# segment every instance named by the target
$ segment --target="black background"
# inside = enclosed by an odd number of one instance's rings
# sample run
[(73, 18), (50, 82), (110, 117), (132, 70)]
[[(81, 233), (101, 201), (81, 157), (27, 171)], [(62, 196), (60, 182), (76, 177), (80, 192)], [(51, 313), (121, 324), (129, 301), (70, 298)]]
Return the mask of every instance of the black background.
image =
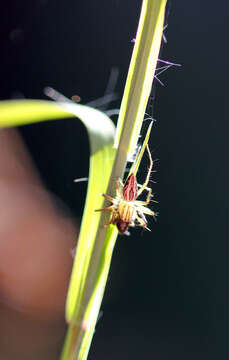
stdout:
[[(182, 68), (172, 68), (160, 77), (166, 86), (157, 85), (153, 116), (156, 120), (150, 142), (154, 158), (159, 158), (153, 189), (159, 202), (157, 209), (160, 213), (157, 223), (150, 220), (151, 234), (138, 229), (132, 231), (132, 236), (119, 238), (116, 246), (104, 301), (102, 306), (103, 314), (98, 323), (89, 359), (194, 359), (227, 359), (229, 354), (227, 343), (228, 329), (228, 135), (228, 16), (229, 5), (227, 1), (217, 2), (172, 0), (169, 4), (168, 28), (166, 32), (168, 43), (164, 48), (160, 58), (182, 64)], [(2, 32), (1, 53), (1, 99), (20, 97), (44, 99), (43, 88), (50, 85), (69, 97), (75, 94), (81, 95), (82, 104), (102, 96), (112, 67), (117, 66), (120, 72), (117, 87), (121, 99), (129, 64), (140, 11), (141, 2), (136, 0), (83, 1), (19, 0), (2, 6), (0, 18)], [(75, 216), (81, 216), (86, 185), (71, 183), (74, 178), (87, 176), (88, 166), (88, 142), (85, 130), (76, 120), (64, 120), (24, 127), (21, 131), (48, 188), (65, 202)], [(118, 101), (109, 108), (120, 106)]]

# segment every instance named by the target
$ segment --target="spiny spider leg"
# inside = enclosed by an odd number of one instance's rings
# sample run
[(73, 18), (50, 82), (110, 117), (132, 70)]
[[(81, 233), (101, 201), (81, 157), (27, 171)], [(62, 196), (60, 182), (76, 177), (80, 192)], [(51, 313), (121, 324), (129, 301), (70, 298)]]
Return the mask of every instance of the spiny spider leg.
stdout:
[(138, 204), (137, 210), (139, 214), (139, 212), (141, 213), (148, 214), (146, 215), (156, 216), (156, 213), (147, 207), (139, 205)]
[(146, 191), (148, 191), (147, 198), (143, 205), (147, 205), (146, 206), (150, 203), (151, 199), (152, 189), (148, 188), (150, 189)]
[(157, 202), (151, 199), (152, 195), (152, 189), (146, 187), (144, 190), (148, 191), (147, 197), (145, 201), (141, 201), (137, 200), (134, 202), (138, 205), (143, 205), (147, 206), (150, 202), (151, 201)]
[(95, 212), (106, 211), (114, 211), (112, 210), (116, 207), (113, 205), (111, 205), (111, 206), (99, 209), (96, 209)]
[(136, 218), (137, 221), (139, 222), (140, 226), (144, 227), (146, 230), (151, 231), (146, 225), (147, 225), (147, 222), (143, 220), (145, 219), (141, 218), (141, 216), (137, 215)]
[(102, 194), (102, 196), (110, 202), (113, 203), (115, 203), (116, 199), (106, 194)]
[[(150, 197), (150, 199), (151, 197), (150, 202), (158, 203), (158, 201), (152, 199), (154, 196), (154, 194), (152, 194), (152, 189), (148, 187), (144, 187), (146, 188), (143, 190), (149, 191), (147, 192), (151, 191)], [(138, 203), (144, 205), (143, 203), (146, 203), (143, 201), (135, 201)], [(141, 184), (137, 184), (138, 188), (139, 187), (143, 186)]]
[(137, 214), (137, 216), (141, 218), (145, 223), (146, 225), (147, 223), (147, 221), (145, 217), (143, 212), (142, 211), (138, 211)]
[[(152, 171), (153, 163), (152, 157), (150, 152), (148, 144), (146, 146), (150, 162), (150, 164), (146, 178), (145, 182), (144, 183), (138, 191), (138, 196), (146, 189), (149, 182), (151, 171)], [(153, 191), (150, 188), (151, 192)]]
[[(142, 184), (137, 184), (137, 185), (140, 189), (142, 186)], [(150, 188), (149, 187), (145, 187), (145, 190), (149, 190)]]
[[(146, 201), (140, 201), (136, 200), (135, 203), (135, 204), (139, 206), (139, 205), (142, 206), (140, 205), (145, 205), (146, 203)], [(150, 198), (150, 202), (158, 203), (158, 201), (151, 199)]]

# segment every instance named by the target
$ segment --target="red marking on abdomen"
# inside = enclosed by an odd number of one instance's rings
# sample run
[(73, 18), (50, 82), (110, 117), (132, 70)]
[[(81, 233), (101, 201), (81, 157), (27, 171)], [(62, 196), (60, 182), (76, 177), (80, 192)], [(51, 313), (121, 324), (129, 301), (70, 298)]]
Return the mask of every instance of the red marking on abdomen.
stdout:
[(137, 197), (138, 191), (138, 189), (135, 175), (133, 174), (131, 174), (127, 179), (123, 188), (123, 198), (127, 201), (135, 201)]

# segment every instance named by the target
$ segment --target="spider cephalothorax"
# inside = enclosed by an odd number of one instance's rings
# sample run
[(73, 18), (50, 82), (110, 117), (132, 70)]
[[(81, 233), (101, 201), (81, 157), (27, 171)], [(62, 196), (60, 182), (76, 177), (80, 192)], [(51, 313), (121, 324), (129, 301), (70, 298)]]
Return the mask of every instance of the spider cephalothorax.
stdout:
[[(136, 177), (132, 172), (128, 177), (124, 185), (122, 183), (120, 179), (117, 180), (116, 185), (116, 197), (114, 198), (106, 194), (103, 194), (104, 198), (113, 204), (102, 209), (95, 210), (97, 211), (110, 211), (112, 216), (111, 215), (111, 219), (107, 225), (113, 224), (117, 226), (120, 234), (123, 234), (127, 232), (129, 226), (141, 226), (147, 229), (147, 222), (144, 214), (150, 215), (155, 217), (157, 215), (152, 211), (147, 206), (151, 200), (151, 196), (152, 192), (151, 188), (147, 187), (149, 181), (150, 175), (153, 165), (152, 158), (147, 144), (147, 150), (149, 155), (150, 161), (150, 166), (147, 174), (146, 179), (143, 185), (137, 185)], [(138, 201), (137, 199), (144, 190), (148, 191), (146, 201)]]

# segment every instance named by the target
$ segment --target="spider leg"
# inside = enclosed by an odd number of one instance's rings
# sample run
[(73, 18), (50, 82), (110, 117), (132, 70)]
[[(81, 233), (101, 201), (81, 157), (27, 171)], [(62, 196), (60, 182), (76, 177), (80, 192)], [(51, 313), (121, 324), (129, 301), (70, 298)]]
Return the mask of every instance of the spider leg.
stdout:
[(147, 198), (145, 204), (146, 205), (148, 205), (150, 202), (151, 197), (152, 193), (152, 189), (149, 189), (148, 191)]
[[(144, 183), (140, 188), (138, 191), (138, 197), (147, 187), (149, 182), (151, 171), (152, 171), (153, 163), (152, 157), (150, 152), (148, 144), (146, 146), (150, 162), (150, 164), (146, 178)], [(149, 189), (146, 190), (151, 194), (149, 195), (148, 193), (147, 200), (151, 195), (152, 190), (151, 189), (147, 190)], [(148, 202), (149, 204), (149, 201)]]
[(150, 202), (151, 201), (152, 189), (148, 188), (147, 190), (148, 192), (147, 196), (146, 201), (143, 201), (141, 202), (143, 206), (144, 205), (147, 206)]
[(145, 217), (143, 212), (142, 211), (138, 211), (138, 217), (140, 217), (145, 223), (146, 225), (147, 223), (147, 221)]
[(148, 214), (146, 215), (156, 216), (157, 214), (155, 212), (148, 208), (144, 206), (138, 206), (137, 210), (138, 214), (141, 213)]
[[(140, 201), (136, 200), (135, 203), (138, 207), (139, 206), (146, 205), (146, 201)], [(158, 201), (150, 199), (150, 202), (158, 203)]]
[(143, 214), (140, 215), (139, 213), (137, 216), (136, 214), (136, 220), (139, 222), (140, 226), (141, 226), (149, 231), (152, 231), (146, 226), (147, 224), (146, 220)]
[(111, 206), (99, 209), (96, 209), (95, 212), (104, 211), (113, 211), (115, 207), (116, 206), (112, 205)]
[[(137, 184), (137, 185), (140, 189), (142, 186), (141, 184)], [(150, 188), (149, 187), (145, 187), (145, 190), (149, 190)]]
[(102, 196), (110, 202), (113, 203), (115, 203), (116, 199), (106, 194), (102, 194)]

